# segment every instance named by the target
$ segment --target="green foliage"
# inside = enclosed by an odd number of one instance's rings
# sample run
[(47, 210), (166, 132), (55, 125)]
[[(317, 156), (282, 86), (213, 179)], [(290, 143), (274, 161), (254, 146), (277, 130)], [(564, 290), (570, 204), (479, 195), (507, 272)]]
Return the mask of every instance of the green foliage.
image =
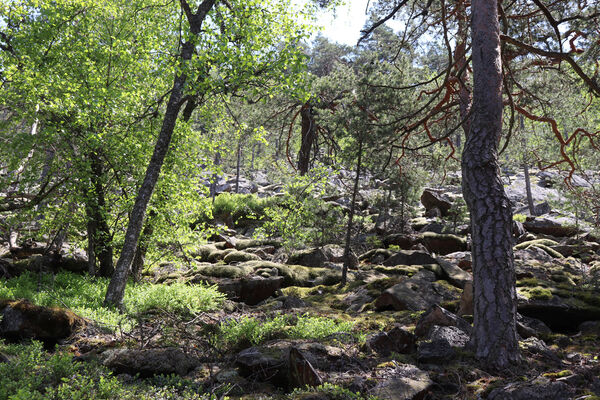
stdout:
[(202, 200), (207, 203), (212, 203), (210, 206), (210, 213), (205, 214), (201, 221), (209, 222), (211, 218), (225, 222), (231, 222), (236, 225), (242, 224), (244, 221), (260, 219), (265, 215), (265, 209), (276, 203), (277, 199), (272, 197), (268, 198), (260, 198), (254, 194), (244, 194), (222, 193), (215, 197), (213, 204), (211, 199)]
[(0, 400), (57, 400), (142, 399), (147, 400), (159, 398), (172, 400), (181, 399), (215, 399), (209, 395), (198, 394), (196, 387), (178, 377), (155, 377), (150, 383), (138, 382), (128, 385), (124, 384), (105, 368), (93, 362), (77, 363), (72, 361), (72, 355), (59, 351), (49, 355), (43, 351), (41, 343), (35, 342), (26, 345), (18, 344), (7, 345), (0, 341), (0, 352), (8, 355), (12, 360), (7, 363), (0, 363)]
[(524, 223), (526, 220), (527, 216), (523, 214), (518, 214), (518, 213), (513, 215), (513, 220), (519, 222)]
[(296, 388), (290, 395), (292, 400), (301, 400), (305, 398), (305, 396), (312, 394), (319, 394), (329, 400), (377, 400), (377, 397), (369, 395), (362, 395), (359, 393), (355, 393), (340, 386), (329, 383), (323, 383), (325, 384), (312, 388)]
[(284, 187), (283, 196), (274, 204), (265, 209), (265, 216), (263, 225), (256, 230), (255, 237), (281, 237), (283, 246), (288, 249), (303, 247), (313, 244), (319, 245), (333, 241), (341, 235), (343, 231), (345, 217), (339, 207), (328, 204), (321, 199), (324, 195), (328, 176), (330, 172), (324, 168), (314, 168), (310, 173), (304, 176), (295, 176), (290, 183)]
[(261, 320), (257, 318), (245, 316), (239, 319), (232, 319), (221, 323), (216, 344), (226, 348), (243, 348), (249, 345), (257, 345), (274, 338), (315, 339), (323, 339), (336, 333), (343, 332), (347, 333), (351, 332), (354, 325), (352, 322), (337, 321), (336, 319), (303, 314), (298, 316), (288, 315), (278, 315), (271, 319)]
[[(110, 326), (115, 326), (121, 324), (127, 316), (120, 314), (117, 310), (104, 308), (102, 304), (108, 283), (108, 279), (83, 276), (64, 271), (54, 276), (46, 274), (41, 276), (28, 272), (18, 277), (7, 280), (0, 280), (0, 299), (13, 299), (22, 298), (27, 299), (38, 305), (66, 307), (83, 317), (91, 319)], [(224, 299), (224, 295), (213, 286), (197, 285), (188, 285), (177, 283), (168, 286), (146, 283), (127, 286), (124, 301), (124, 308), (127, 313), (138, 313), (156, 309), (186, 314), (216, 309)], [(41, 283), (42, 290), (38, 291), (38, 283)]]

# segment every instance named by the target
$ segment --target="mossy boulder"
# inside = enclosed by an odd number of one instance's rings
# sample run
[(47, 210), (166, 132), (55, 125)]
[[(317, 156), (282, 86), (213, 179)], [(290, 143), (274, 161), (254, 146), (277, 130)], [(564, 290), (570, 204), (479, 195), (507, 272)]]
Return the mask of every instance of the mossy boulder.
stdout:
[(197, 260), (203, 262), (208, 261), (209, 259), (210, 254), (217, 251), (217, 247), (213, 244), (206, 244), (204, 245), (198, 246), (197, 248), (191, 251), (191, 255)]
[(394, 251), (389, 249), (372, 249), (363, 254), (358, 257), (359, 261), (362, 261), (374, 264), (380, 264), (386, 260), (394, 254)]
[(531, 246), (537, 246), (541, 245), (548, 246), (555, 246), (559, 244), (559, 243), (553, 240), (549, 239), (534, 239), (536, 240), (531, 240), (520, 243), (514, 246), (514, 250), (517, 250), (526, 249)]
[(425, 232), (417, 239), (426, 247), (428, 251), (438, 254), (444, 255), (461, 251), (466, 251), (468, 247), (466, 238), (451, 234), (442, 234), (431, 232)]
[(104, 365), (117, 373), (125, 373), (142, 377), (148, 377), (161, 374), (165, 375), (174, 374), (185, 375), (200, 364), (199, 360), (190, 353), (185, 352), (178, 348), (156, 348), (152, 349), (112, 349), (104, 352), (102, 356)]
[(214, 264), (208, 265), (201, 266), (195, 271), (202, 275), (211, 277), (220, 278), (238, 278), (246, 276), (252, 273), (254, 270), (253, 268), (243, 265), (233, 265)]
[(284, 278), (282, 285), (283, 287), (292, 286), (312, 286), (320, 284), (332, 285), (338, 283), (341, 279), (341, 272), (327, 268), (313, 268), (300, 265), (295, 265), (283, 264), (260, 260), (248, 261), (238, 265), (240, 267), (253, 269), (255, 271), (267, 268), (277, 270), (277, 275)]
[(241, 251), (234, 251), (229, 253), (223, 257), (223, 261), (228, 264), (236, 262), (242, 262), (254, 260), (260, 260), (260, 257), (257, 255)]
[(236, 241), (235, 248), (238, 250), (245, 250), (252, 247), (271, 246), (280, 247), (281, 245), (280, 241), (273, 239), (237, 239)]
[(54, 343), (71, 335), (76, 331), (87, 324), (87, 321), (68, 310), (55, 307), (44, 307), (35, 305), (26, 300), (5, 300), (0, 302), (0, 336), (11, 340), (34, 339), (50, 343)]
[(383, 265), (389, 266), (402, 265), (415, 265), (436, 264), (437, 262), (429, 253), (424, 251), (418, 250), (404, 250), (393, 253), (394, 254), (383, 262)]
[(301, 265), (309, 267), (322, 267), (325, 261), (327, 261), (327, 257), (324, 251), (320, 248), (315, 248), (313, 249), (309, 249), (297, 251), (293, 253), (288, 259), (287, 264), (292, 264)]

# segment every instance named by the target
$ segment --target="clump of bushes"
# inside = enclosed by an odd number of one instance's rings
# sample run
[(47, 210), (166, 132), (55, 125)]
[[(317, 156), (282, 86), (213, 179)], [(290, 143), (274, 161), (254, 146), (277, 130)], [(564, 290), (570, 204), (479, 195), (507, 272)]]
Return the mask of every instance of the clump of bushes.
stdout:
[[(62, 271), (55, 275), (48, 274), (40, 275), (29, 272), (8, 280), (0, 280), (0, 299), (27, 299), (38, 305), (49, 306), (67, 307), (82, 317), (88, 318), (109, 326), (118, 326), (126, 317), (116, 310), (103, 307), (103, 301), (109, 280), (105, 278), (93, 277), (75, 274), (66, 271)], [(188, 285), (181, 283), (175, 283), (169, 286), (149, 283), (143, 283), (135, 285), (127, 285), (123, 305), (126, 313), (138, 313), (156, 309), (183, 314), (195, 313), (217, 309), (224, 299), (224, 295), (215, 286), (199, 285)]]
[(257, 345), (275, 338), (314, 339), (322, 339), (340, 332), (351, 333), (354, 322), (340, 321), (330, 318), (304, 314), (299, 316), (293, 315), (278, 315), (270, 319), (261, 320), (257, 318), (245, 316), (239, 319), (231, 319), (220, 324), (217, 340), (217, 345), (227, 348), (239, 349), (253, 345)]
[(159, 398), (169, 400), (204, 400), (217, 399), (211, 395), (198, 393), (198, 388), (190, 382), (178, 377), (157, 377), (151, 382), (137, 381), (131, 384), (124, 384), (106, 368), (94, 362), (76, 363), (72, 361), (72, 355), (60, 351), (50, 354), (43, 351), (42, 344), (38, 342), (27, 344), (6, 344), (0, 341), (0, 352), (11, 360), (5, 363), (0, 363), (0, 400), (41, 400), (50, 399), (55, 400), (136, 399), (147, 400)]

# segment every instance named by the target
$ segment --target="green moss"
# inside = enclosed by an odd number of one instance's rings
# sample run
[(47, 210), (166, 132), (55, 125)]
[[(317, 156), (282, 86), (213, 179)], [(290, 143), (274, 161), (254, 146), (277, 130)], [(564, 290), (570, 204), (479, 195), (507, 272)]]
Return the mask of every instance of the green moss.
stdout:
[(544, 373), (543, 376), (551, 379), (555, 379), (572, 375), (574, 373), (570, 370), (563, 370), (561, 371), (548, 373)]
[(378, 279), (368, 283), (366, 287), (368, 291), (368, 294), (372, 297), (378, 297), (382, 292), (391, 287), (401, 282), (404, 279), (397, 277), (386, 278)]
[(513, 220), (519, 222), (524, 223), (526, 220), (527, 216), (523, 214), (514, 214), (513, 216)]
[(551, 290), (540, 286), (535, 287), (522, 287), (518, 288), (519, 292), (526, 297), (531, 300), (550, 300), (553, 296)]
[(373, 267), (373, 270), (384, 273), (390, 275), (401, 275), (412, 276), (424, 267), (416, 265), (411, 266), (399, 265), (390, 267), (381, 265), (377, 265)]
[(539, 248), (543, 250), (548, 254), (554, 258), (558, 258), (561, 259), (565, 257), (562, 254), (546, 245), (542, 244), (538, 244), (529, 247), (535, 247)]
[(230, 265), (216, 264), (212, 264), (214, 265), (205, 266), (198, 268), (198, 272), (203, 275), (220, 278), (239, 278), (248, 275), (253, 272), (253, 269), (240, 265), (234, 266)]
[(536, 239), (534, 240), (526, 241), (516, 245), (514, 248), (516, 250), (526, 249), (531, 246), (551, 246), (558, 245), (559, 243), (553, 240), (549, 239)]
[(235, 251), (228, 253), (223, 259), (224, 262), (228, 264), (235, 262), (244, 262), (254, 260), (260, 260), (260, 257), (254, 254), (248, 253), (241, 251)]

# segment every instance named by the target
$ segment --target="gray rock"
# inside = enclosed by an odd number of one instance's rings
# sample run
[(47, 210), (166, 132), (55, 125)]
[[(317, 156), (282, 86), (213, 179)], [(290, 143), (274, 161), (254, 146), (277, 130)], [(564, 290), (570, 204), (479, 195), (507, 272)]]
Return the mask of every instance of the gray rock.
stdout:
[(464, 288), (467, 283), (472, 282), (473, 279), (471, 274), (463, 270), (456, 265), (443, 259), (439, 257), (435, 259), (440, 266), (444, 273), (444, 278), (454, 285), (460, 288)]
[(322, 267), (327, 258), (324, 252), (321, 248), (315, 248), (294, 252), (289, 258), (286, 264), (290, 264), (301, 265), (311, 267)]
[(407, 354), (412, 353), (415, 349), (415, 343), (416, 339), (414, 335), (400, 327), (397, 326), (387, 332), (381, 332), (371, 337), (368, 341), (368, 346), (373, 350), (383, 356), (387, 356), (394, 352), (400, 354)]
[(455, 299), (457, 296), (442, 285), (433, 281), (437, 278), (433, 272), (425, 270), (421, 270), (411, 278), (405, 280), (387, 289), (376, 299), (375, 304), (376, 309), (386, 309), (391, 308), (395, 310), (412, 310), (414, 311), (425, 310), (436, 304), (442, 303), (442, 301)]
[(441, 215), (446, 216), (451, 207), (452, 203), (450, 199), (446, 196), (432, 189), (425, 189), (420, 199), (427, 212), (428, 211), (434, 208), (438, 208), (441, 213)]
[(434, 305), (422, 315), (416, 325), (414, 333), (418, 337), (423, 337), (428, 335), (431, 329), (435, 326), (442, 326), (456, 327), (468, 334), (471, 332), (471, 325), (465, 320), (438, 305)]
[(456, 357), (456, 350), (445, 340), (437, 340), (433, 341), (422, 342), (418, 345), (417, 354), (417, 360), (422, 363), (435, 363), (435, 364), (448, 362)]
[(514, 382), (499, 388), (493, 389), (486, 399), (493, 400), (567, 400), (573, 398), (574, 390), (564, 382), (557, 381), (551, 382), (548, 378), (539, 377), (532, 381), (528, 382)]
[(400, 364), (395, 370), (392, 377), (386, 379), (373, 388), (370, 394), (384, 400), (423, 400), (433, 385), (433, 381), (429, 377), (427, 373), (413, 365), (407, 364)]
[(103, 365), (119, 374), (124, 373), (132, 375), (140, 374), (140, 376), (145, 377), (161, 374), (175, 374), (184, 375), (199, 365), (199, 360), (195, 357), (178, 348), (164, 348), (162, 349), (111, 349), (103, 353)]
[(523, 224), (526, 230), (533, 233), (555, 236), (556, 237), (569, 237), (583, 231), (576, 227), (576, 221), (572, 219), (564, 217), (546, 216), (545, 217), (529, 218)]
[(466, 239), (460, 237), (452, 234), (442, 234), (431, 232), (426, 232), (420, 236), (419, 240), (423, 243), (426, 249), (430, 252), (443, 255), (467, 250), (467, 243)]
[(418, 250), (403, 250), (395, 253), (390, 257), (383, 262), (383, 265), (389, 266), (404, 265), (416, 265), (435, 264), (436, 260), (428, 253), (424, 251)]

